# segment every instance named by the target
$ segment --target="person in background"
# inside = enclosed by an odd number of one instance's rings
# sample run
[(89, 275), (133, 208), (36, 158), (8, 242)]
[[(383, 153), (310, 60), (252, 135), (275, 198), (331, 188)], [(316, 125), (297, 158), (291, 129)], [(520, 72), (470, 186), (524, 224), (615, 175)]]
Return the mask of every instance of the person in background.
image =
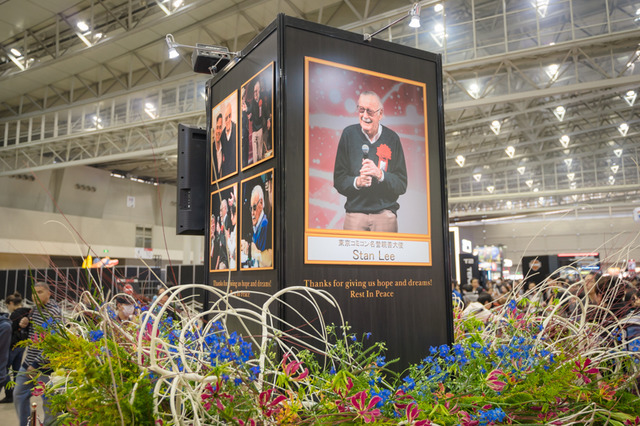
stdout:
[(0, 316), (0, 380), (3, 384), (7, 379), (7, 373), (8, 365), (11, 343), (11, 329), (11, 321), (8, 313), (1, 313)]
[(463, 303), (463, 297), (461, 291), (460, 293), (458, 282), (454, 280), (453, 282), (452, 280), (452, 296), (455, 304), (456, 303)]
[(485, 324), (495, 315), (489, 310), (492, 306), (493, 300), (490, 294), (486, 292), (481, 292), (478, 296), (477, 301), (469, 303), (462, 313), (462, 317), (466, 319), (472, 316), (480, 320)]
[(470, 285), (465, 288), (463, 299), (467, 305), (473, 302), (477, 301), (478, 295), (483, 291), (478, 278), (472, 278)]
[(117, 296), (115, 300), (116, 304), (116, 319), (120, 321), (131, 321), (135, 314), (135, 303), (133, 299), (128, 298), (124, 296)]
[[(24, 347), (15, 347), (20, 342), (29, 338), (29, 322), (28, 317), (30, 309), (22, 306), (22, 297), (18, 291), (6, 298), (6, 303), (10, 314), (9, 318), (12, 324), (12, 328), (9, 357), (7, 365), (7, 377), (4, 381), (0, 381), (0, 388), (5, 387), (5, 396), (0, 403), (13, 403), (13, 387), (8, 388), (7, 384), (12, 379), (11, 374), (13, 373), (15, 380), (15, 375), (19, 371), (25, 349)], [(12, 371), (8, 371), (9, 367)]]
[[(40, 350), (31, 346), (27, 348), (25, 358), (16, 379), (16, 384), (14, 392), (14, 402), (18, 417), (20, 426), (26, 426), (31, 410), (30, 401), (31, 393), (35, 385), (32, 380), (40, 372), (38, 380), (46, 383), (49, 379), (50, 370), (46, 368), (46, 355)], [(30, 319), (31, 325), (29, 338), (35, 338), (45, 322), (55, 323), (49, 327), (61, 326), (62, 316), (59, 306), (51, 297), (49, 286), (44, 282), (37, 282), (34, 286), (34, 294), (33, 299), (37, 306), (32, 310)], [(55, 415), (50, 412), (47, 397), (43, 395), (43, 406), (45, 415), (44, 424), (48, 425), (55, 421)]]

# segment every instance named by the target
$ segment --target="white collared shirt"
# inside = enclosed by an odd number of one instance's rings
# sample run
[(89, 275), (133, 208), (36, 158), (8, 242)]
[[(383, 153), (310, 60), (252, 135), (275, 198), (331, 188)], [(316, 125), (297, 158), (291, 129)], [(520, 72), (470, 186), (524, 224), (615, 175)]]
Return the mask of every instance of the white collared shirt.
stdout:
[(376, 132), (373, 138), (369, 138), (369, 137), (366, 133), (362, 127), (361, 128), (362, 133), (363, 133), (369, 142), (371, 144), (375, 143), (379, 138), (381, 135), (382, 130), (382, 126), (379, 122), (377, 134)]

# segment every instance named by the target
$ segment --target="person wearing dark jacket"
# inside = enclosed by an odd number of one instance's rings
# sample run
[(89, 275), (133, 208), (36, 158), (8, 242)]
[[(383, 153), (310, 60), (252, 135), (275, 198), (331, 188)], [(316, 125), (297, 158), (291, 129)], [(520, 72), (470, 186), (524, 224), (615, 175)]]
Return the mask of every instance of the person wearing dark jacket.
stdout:
[(5, 398), (0, 401), (0, 403), (13, 403), (13, 387), (8, 387), (7, 384), (12, 379), (11, 374), (15, 380), (15, 375), (19, 371), (25, 349), (24, 347), (17, 347), (18, 343), (29, 338), (29, 322), (28, 317), (30, 309), (22, 306), (22, 296), (17, 292), (5, 298), (6, 304), (10, 313), (9, 319), (11, 320), (12, 328), (9, 357), (7, 365), (7, 375), (4, 381), (0, 380), (0, 388), (4, 387), (5, 391)]
[(7, 375), (7, 368), (10, 350), (11, 334), (11, 322), (7, 313), (2, 313), (0, 316), (0, 381), (5, 382)]
[(347, 199), (345, 205), (346, 214), (343, 229), (350, 230), (389, 232), (398, 232), (397, 213), (399, 207), (398, 198), (407, 191), (407, 172), (403, 148), (398, 134), (379, 123), (383, 116), (383, 107), (381, 99), (375, 92), (365, 91), (360, 94), (357, 107), (360, 123), (346, 127), (343, 131), (338, 145), (334, 169), (334, 188)]

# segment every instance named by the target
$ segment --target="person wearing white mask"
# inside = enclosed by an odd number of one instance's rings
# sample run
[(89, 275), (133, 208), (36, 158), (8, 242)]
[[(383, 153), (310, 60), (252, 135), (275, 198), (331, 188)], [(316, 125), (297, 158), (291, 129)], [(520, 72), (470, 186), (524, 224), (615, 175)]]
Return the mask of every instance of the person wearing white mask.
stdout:
[(123, 321), (131, 321), (134, 315), (135, 309), (134, 301), (124, 296), (117, 296), (115, 300), (116, 302), (116, 316), (118, 320)]

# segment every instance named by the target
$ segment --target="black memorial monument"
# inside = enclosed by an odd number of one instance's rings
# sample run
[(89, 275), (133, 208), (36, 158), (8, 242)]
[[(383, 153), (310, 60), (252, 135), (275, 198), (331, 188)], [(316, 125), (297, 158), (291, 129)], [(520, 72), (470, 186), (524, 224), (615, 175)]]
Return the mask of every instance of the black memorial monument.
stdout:
[[(209, 202), (207, 214), (205, 267), (208, 285), (240, 292), (256, 290), (271, 294), (286, 287), (303, 286), (325, 290), (336, 298), (353, 334), (372, 333), (374, 339), (387, 342), (387, 359), (401, 358), (398, 368), (420, 360), (431, 346), (452, 342), (453, 332), (445, 177), (445, 160), (441, 56), (376, 39), (364, 41), (363, 36), (281, 15), (241, 52), (240, 58), (230, 63), (207, 83)], [(300, 309), (311, 325), (318, 316), (315, 311), (291, 297), (291, 308), (282, 308), (281, 317), (290, 321), (292, 309)], [(326, 321), (338, 323), (340, 319), (335, 309), (321, 305)]]

